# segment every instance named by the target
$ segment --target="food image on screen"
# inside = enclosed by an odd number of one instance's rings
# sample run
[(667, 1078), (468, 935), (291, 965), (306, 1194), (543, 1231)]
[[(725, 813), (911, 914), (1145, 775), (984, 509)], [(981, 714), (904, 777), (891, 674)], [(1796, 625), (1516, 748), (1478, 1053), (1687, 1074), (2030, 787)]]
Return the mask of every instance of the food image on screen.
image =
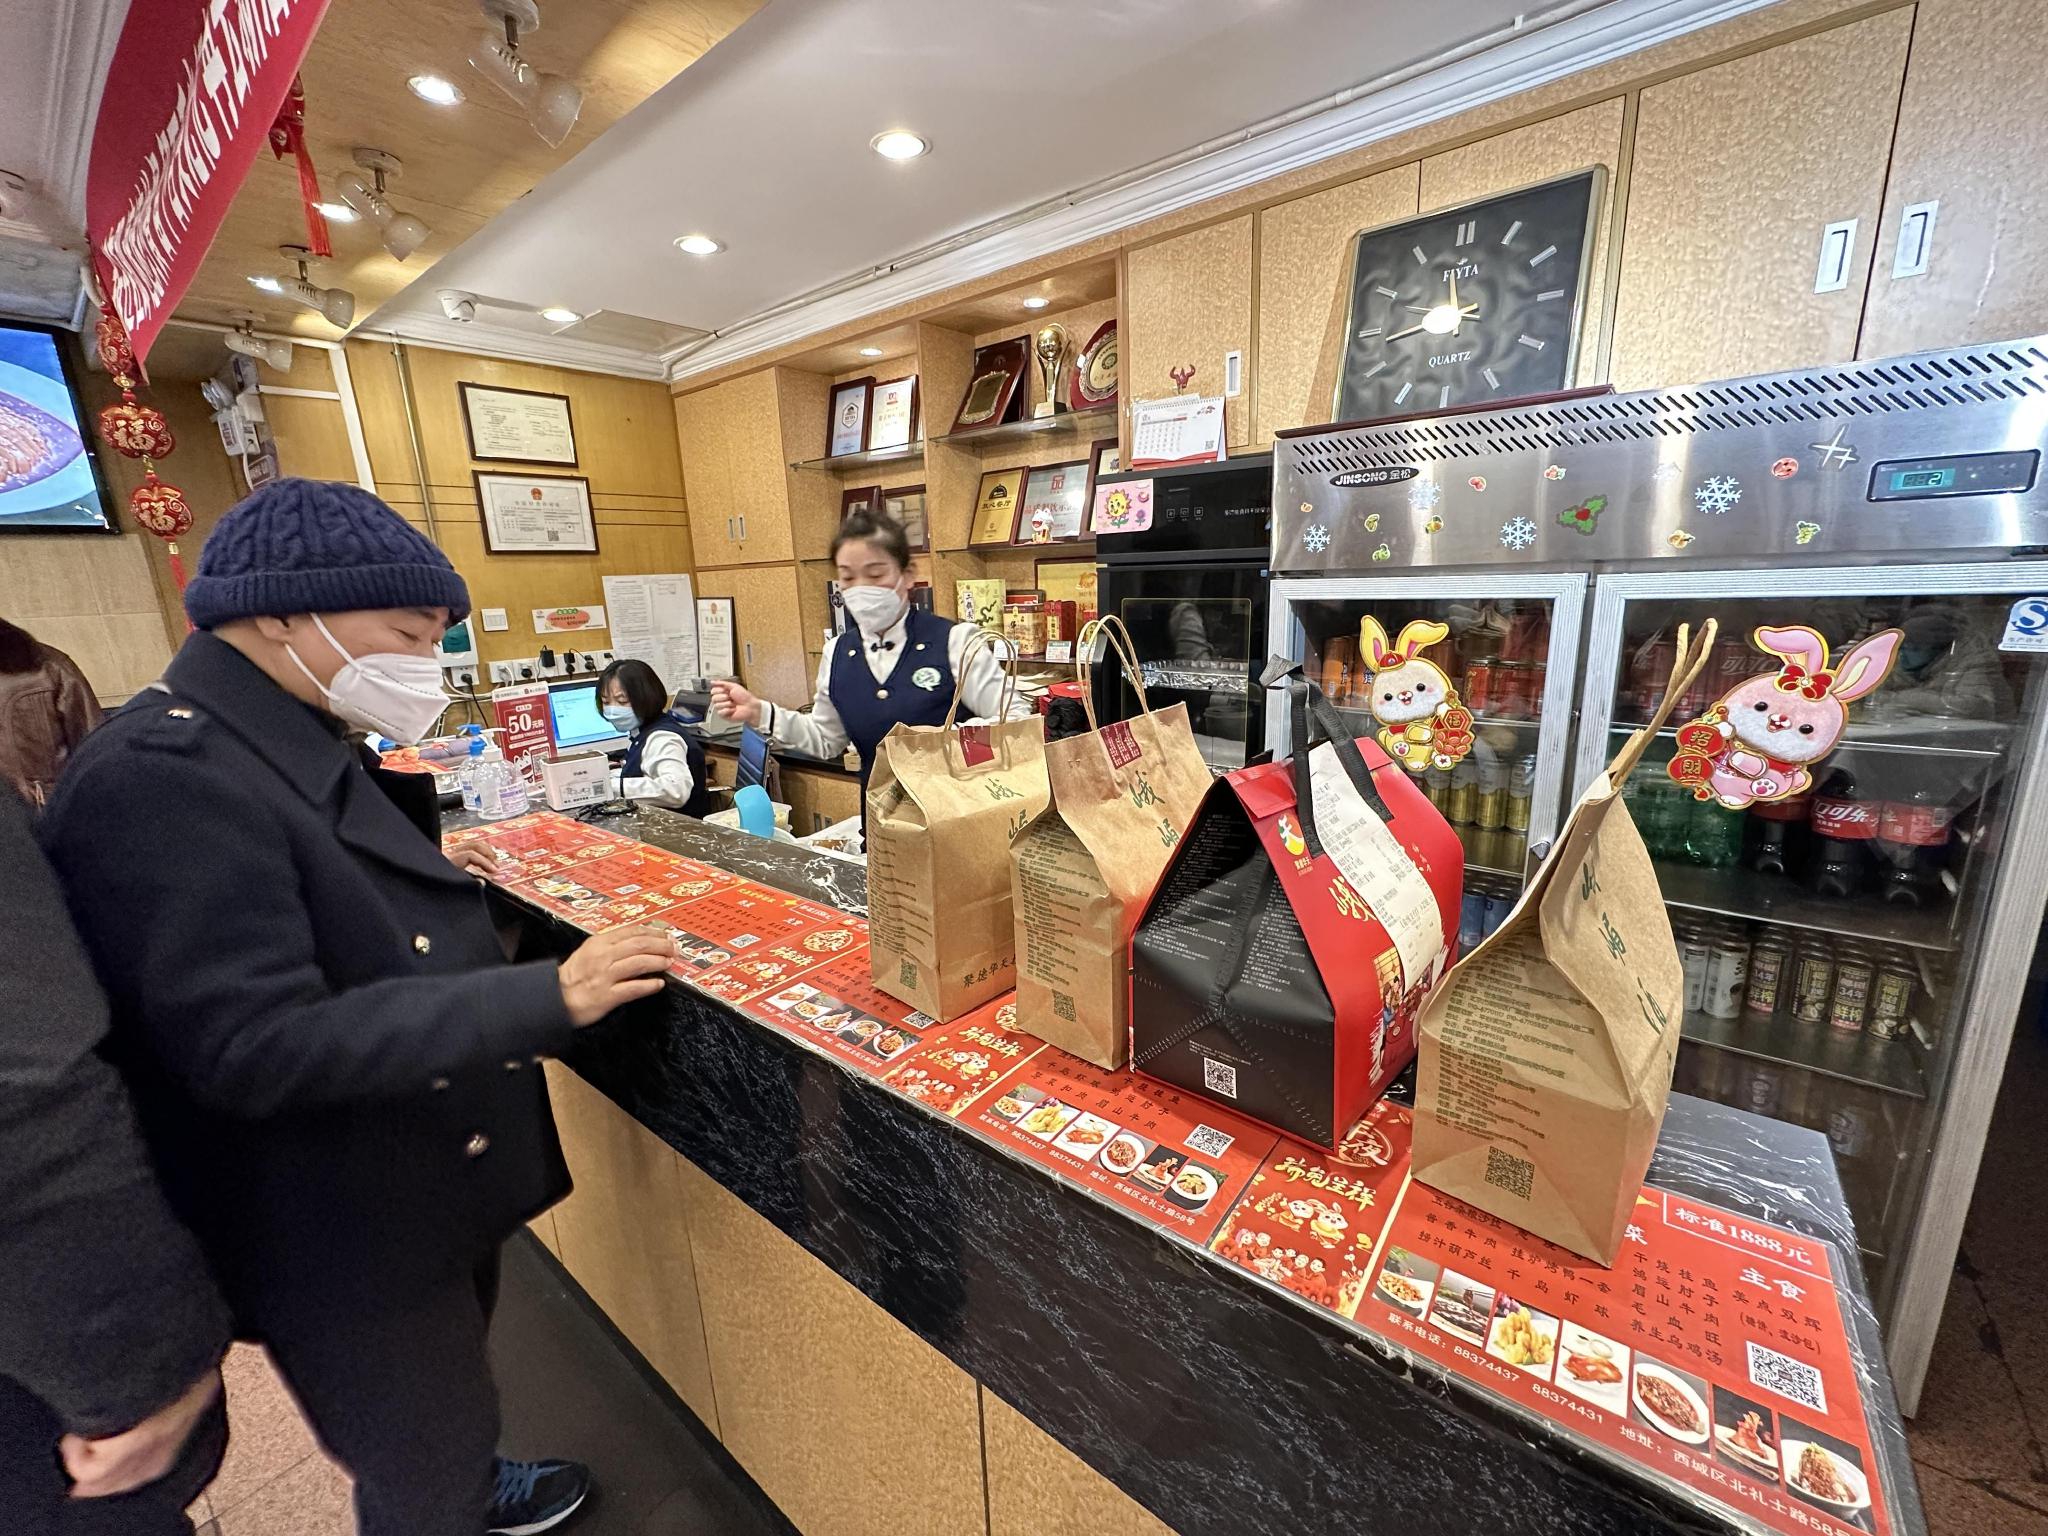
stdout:
[(0, 323), (0, 532), (60, 528), (109, 529), (113, 526), (96, 474), (67, 359), (53, 333), (25, 326)]
[(18, 398), (0, 392), (0, 491), (12, 490), (48, 475), (83, 449), (78, 434), (62, 422)]

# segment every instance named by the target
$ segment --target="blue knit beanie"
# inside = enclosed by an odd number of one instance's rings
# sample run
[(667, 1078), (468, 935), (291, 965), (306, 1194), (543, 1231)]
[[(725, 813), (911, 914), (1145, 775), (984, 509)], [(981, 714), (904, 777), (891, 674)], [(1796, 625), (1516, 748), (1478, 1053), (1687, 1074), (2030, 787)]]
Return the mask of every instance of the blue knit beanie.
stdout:
[(286, 478), (266, 484), (225, 513), (205, 540), (198, 568), (183, 596), (193, 625), (207, 630), (240, 618), (390, 608), (447, 607), (453, 622), (466, 616), (470, 605), (466, 585), (444, 553), (374, 494), (348, 483)]

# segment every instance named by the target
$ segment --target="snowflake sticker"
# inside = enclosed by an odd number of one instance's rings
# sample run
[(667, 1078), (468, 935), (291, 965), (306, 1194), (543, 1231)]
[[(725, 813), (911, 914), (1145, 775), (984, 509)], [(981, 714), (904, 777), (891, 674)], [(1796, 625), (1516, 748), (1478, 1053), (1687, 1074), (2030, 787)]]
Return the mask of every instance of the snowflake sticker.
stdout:
[(1536, 524), (1529, 517), (1519, 516), (1509, 520), (1501, 526), (1500, 541), (1503, 546), (1514, 551), (1526, 550), (1535, 542), (1538, 532)]
[(1714, 476), (1704, 481), (1694, 489), (1694, 500), (1699, 512), (1711, 515), (1722, 515), (1734, 507), (1741, 498), (1741, 488), (1738, 480), (1730, 476)]
[(1303, 544), (1310, 553), (1321, 553), (1329, 546), (1331, 536), (1329, 530), (1324, 524), (1311, 524), (1303, 531)]
[(1408, 502), (1410, 509), (1419, 512), (1426, 512), (1434, 508), (1441, 497), (1441, 487), (1432, 480), (1416, 480), (1410, 484), (1408, 492)]
[(1565, 466), (1553, 463), (1544, 468), (1543, 475), (1546, 480), (1555, 481), (1563, 479), (1566, 474)]

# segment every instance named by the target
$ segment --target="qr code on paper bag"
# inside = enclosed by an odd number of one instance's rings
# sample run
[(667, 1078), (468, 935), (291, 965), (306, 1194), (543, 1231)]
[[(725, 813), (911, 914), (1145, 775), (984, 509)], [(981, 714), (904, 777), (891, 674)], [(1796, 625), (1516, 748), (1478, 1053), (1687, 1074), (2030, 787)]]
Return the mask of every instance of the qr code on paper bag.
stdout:
[(1204, 1125), (1198, 1125), (1185, 1139), (1186, 1146), (1197, 1154), (1214, 1158), (1222, 1156), (1234, 1142), (1234, 1137), (1217, 1129)]
[(1203, 1081), (1206, 1090), (1233, 1099), (1238, 1097), (1237, 1074), (1235, 1067), (1211, 1058), (1203, 1057)]
[(1524, 1200), (1529, 1199), (1533, 1188), (1533, 1165), (1529, 1160), (1515, 1156), (1496, 1147), (1488, 1147), (1485, 1182)]
[(1750, 1340), (1747, 1344), (1749, 1378), (1753, 1384), (1820, 1413), (1828, 1412), (1821, 1372), (1810, 1364), (1790, 1358)]

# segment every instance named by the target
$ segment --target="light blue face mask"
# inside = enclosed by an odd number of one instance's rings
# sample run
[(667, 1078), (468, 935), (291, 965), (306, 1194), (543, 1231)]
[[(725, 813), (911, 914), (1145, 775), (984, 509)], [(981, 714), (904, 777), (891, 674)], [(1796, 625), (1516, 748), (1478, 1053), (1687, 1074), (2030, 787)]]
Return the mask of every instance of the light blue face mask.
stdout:
[(627, 705), (602, 705), (601, 712), (606, 721), (621, 732), (630, 732), (638, 727), (639, 721), (633, 709)]

